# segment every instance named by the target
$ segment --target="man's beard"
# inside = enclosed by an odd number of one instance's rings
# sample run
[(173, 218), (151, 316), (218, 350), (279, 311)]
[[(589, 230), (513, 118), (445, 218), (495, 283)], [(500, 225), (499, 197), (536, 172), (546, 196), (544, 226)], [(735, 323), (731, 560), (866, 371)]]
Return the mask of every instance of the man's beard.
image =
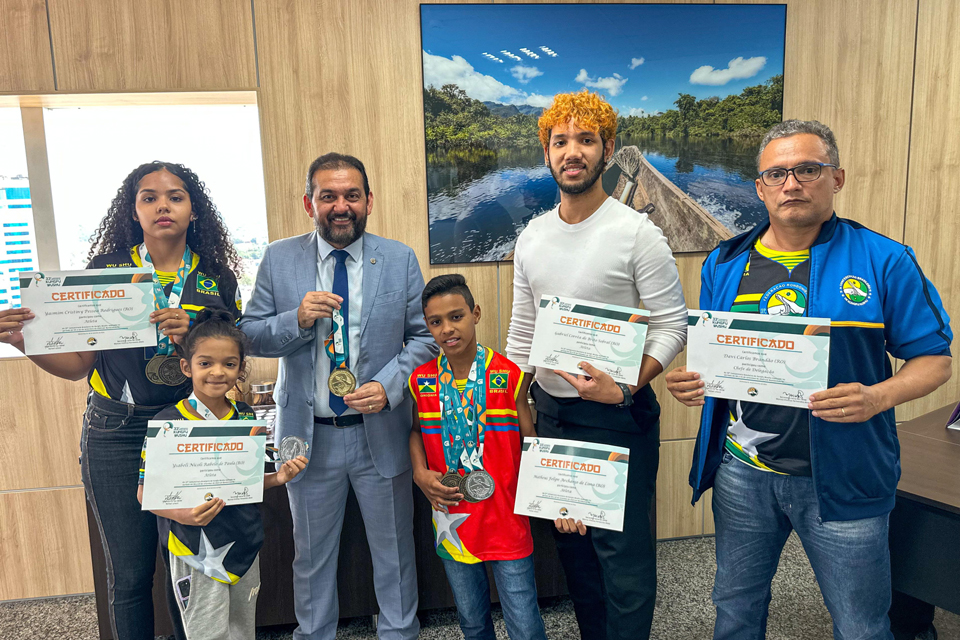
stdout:
[(321, 223), (320, 216), (314, 216), (315, 227), (322, 238), (331, 245), (347, 247), (361, 237), (365, 230), (366, 222), (366, 216), (359, 218), (351, 211), (349, 215), (353, 224), (349, 227), (339, 229), (335, 229), (330, 226), (325, 217)]
[[(601, 176), (605, 167), (605, 163), (598, 162), (592, 172), (587, 174), (578, 182), (571, 183), (562, 181), (562, 174), (556, 171), (551, 163), (550, 170), (552, 175), (561, 190), (565, 193), (571, 195), (577, 195), (583, 193), (591, 188)], [(589, 166), (585, 163), (583, 163), (585, 168)]]

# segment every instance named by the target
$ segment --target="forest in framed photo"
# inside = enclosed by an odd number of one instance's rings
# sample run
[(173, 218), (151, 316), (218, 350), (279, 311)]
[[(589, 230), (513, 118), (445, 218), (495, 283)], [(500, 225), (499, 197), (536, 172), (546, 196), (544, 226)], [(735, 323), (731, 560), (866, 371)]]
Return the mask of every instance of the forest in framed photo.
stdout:
[(560, 192), (546, 164), (537, 133), (537, 119), (556, 94), (586, 89), (603, 95), (618, 112), (617, 150), (602, 177), (606, 193), (648, 215), (663, 231), (674, 253), (710, 251), (718, 242), (748, 230), (767, 217), (755, 190), (756, 155), (763, 132), (782, 119), (783, 74), (786, 10), (784, 5), (479, 4), (420, 5), (430, 253), (430, 264), (510, 261), (517, 236), (531, 219), (557, 206)]

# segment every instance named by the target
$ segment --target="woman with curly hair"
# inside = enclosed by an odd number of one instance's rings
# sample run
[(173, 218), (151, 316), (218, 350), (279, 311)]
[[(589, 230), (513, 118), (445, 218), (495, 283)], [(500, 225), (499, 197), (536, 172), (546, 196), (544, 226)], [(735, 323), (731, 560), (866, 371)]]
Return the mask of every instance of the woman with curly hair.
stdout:
[[(226, 308), (238, 319), (242, 310), (236, 281), (241, 264), (222, 220), (203, 183), (190, 169), (174, 163), (152, 162), (139, 166), (125, 178), (92, 240), (88, 269), (153, 266), (156, 309), (150, 316), (158, 331), (158, 347), (28, 356), (39, 366), (55, 376), (71, 380), (87, 379), (90, 389), (81, 438), (81, 471), (86, 494), (98, 523), (106, 560), (111, 624), (117, 640), (154, 639), (152, 588), (158, 541), (156, 516), (141, 509), (136, 497), (140, 456), (149, 418), (187, 396), (191, 385), (181, 371), (174, 348), (186, 333), (196, 313), (205, 307)], [(24, 351), (22, 326), (35, 316), (26, 308), (0, 311), (0, 340)], [(171, 606), (172, 618), (179, 623), (177, 606)]]

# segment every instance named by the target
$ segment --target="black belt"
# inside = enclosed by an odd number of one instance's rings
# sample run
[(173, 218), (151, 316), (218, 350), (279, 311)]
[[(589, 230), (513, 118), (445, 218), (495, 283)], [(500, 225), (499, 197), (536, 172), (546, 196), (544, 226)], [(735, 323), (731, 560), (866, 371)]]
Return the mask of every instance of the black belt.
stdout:
[(344, 428), (358, 425), (363, 423), (364, 419), (362, 414), (352, 414), (338, 417), (314, 417), (314, 423), (322, 425), (331, 425), (337, 428)]

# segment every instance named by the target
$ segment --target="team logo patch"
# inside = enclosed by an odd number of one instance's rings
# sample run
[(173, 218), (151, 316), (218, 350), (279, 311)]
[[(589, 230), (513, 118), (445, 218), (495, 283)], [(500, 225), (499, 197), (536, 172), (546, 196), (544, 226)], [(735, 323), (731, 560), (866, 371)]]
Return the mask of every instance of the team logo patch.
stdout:
[(759, 305), (759, 313), (764, 314), (782, 316), (804, 316), (807, 307), (808, 291), (803, 284), (792, 282), (782, 282), (767, 290), (761, 298)]
[(845, 300), (849, 303), (856, 306), (862, 306), (868, 301), (871, 295), (871, 288), (865, 279), (856, 276), (848, 275), (842, 280), (841, 287), (841, 292)]
[(489, 375), (489, 388), (492, 390), (507, 390), (509, 382), (509, 372), (491, 372)]
[(437, 376), (433, 375), (428, 376), (417, 376), (417, 385), (419, 394), (422, 395), (437, 394)]
[(197, 288), (198, 292), (210, 294), (218, 294), (218, 284), (216, 280), (203, 274), (198, 274), (197, 283)]

